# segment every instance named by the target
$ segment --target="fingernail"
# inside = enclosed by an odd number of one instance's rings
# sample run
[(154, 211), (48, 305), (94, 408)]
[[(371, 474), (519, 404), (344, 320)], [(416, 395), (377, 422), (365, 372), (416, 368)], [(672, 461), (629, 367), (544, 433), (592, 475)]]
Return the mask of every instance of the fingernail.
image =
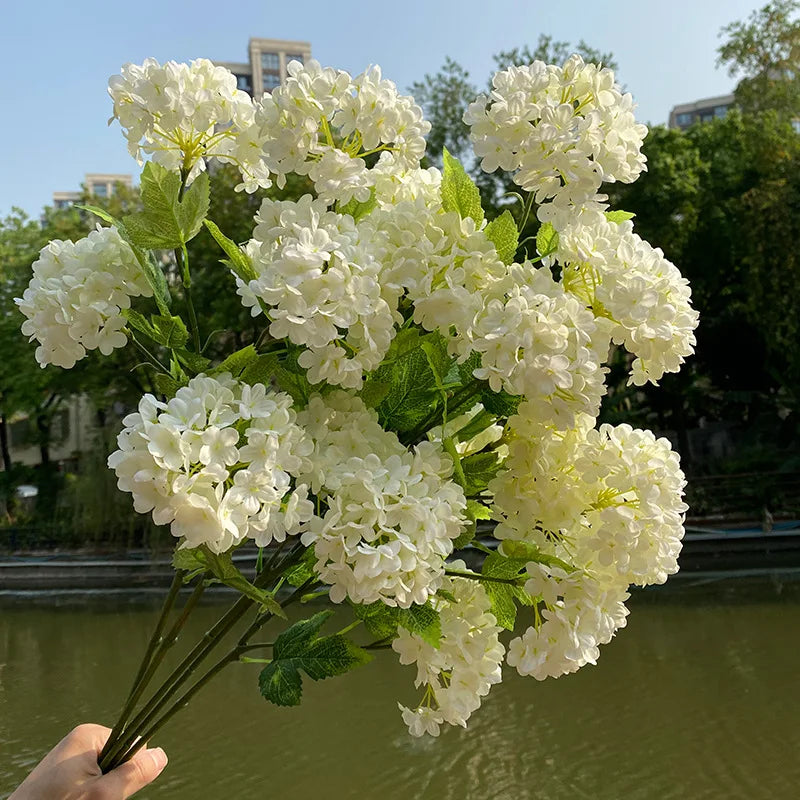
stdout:
[(167, 756), (164, 750), (161, 747), (150, 749), (149, 752), (159, 773), (164, 769), (168, 762)]

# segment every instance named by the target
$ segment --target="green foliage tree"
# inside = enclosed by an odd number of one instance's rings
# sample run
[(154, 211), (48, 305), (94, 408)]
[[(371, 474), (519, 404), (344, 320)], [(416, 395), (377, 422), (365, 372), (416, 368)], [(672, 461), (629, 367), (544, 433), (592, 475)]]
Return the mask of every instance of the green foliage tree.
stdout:
[(800, 112), (800, 2), (796, 0), (774, 0), (751, 14), (746, 21), (735, 21), (723, 28), (719, 35), (726, 38), (718, 50), (718, 64), (726, 66), (730, 75), (740, 79), (735, 92), (737, 102), (744, 111), (751, 112), (773, 109), (791, 118)]

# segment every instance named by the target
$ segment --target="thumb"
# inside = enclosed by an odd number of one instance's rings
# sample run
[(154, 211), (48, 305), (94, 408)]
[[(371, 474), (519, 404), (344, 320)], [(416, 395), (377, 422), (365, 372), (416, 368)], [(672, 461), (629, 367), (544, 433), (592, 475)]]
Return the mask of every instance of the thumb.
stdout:
[(139, 750), (132, 759), (114, 769), (97, 781), (98, 788), (102, 788), (110, 800), (125, 800), (157, 778), (167, 764), (168, 760), (165, 751), (160, 748), (153, 748)]

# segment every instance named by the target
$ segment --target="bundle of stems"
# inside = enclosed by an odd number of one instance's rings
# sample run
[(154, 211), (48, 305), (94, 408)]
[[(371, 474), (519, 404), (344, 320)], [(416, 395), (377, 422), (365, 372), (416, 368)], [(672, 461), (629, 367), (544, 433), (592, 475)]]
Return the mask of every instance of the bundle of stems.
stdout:
[[(178, 612), (175, 605), (187, 577), (186, 571), (177, 570), (126, 701), (98, 761), (104, 774), (130, 759), (182, 708), (227, 665), (242, 660), (247, 652), (268, 645), (251, 644), (250, 640), (275, 614), (245, 595), (240, 596), (203, 636), (146, 700), (141, 701), (169, 650), (174, 646), (187, 620), (203, 594), (208, 583), (208, 573), (197, 575), (193, 591)], [(282, 546), (276, 547), (271, 557), (264, 562), (253, 582), (256, 587), (265, 589), (271, 587), (273, 594), (283, 584), (285, 572), (301, 558), (305, 549), (300, 543), (281, 558)], [(197, 672), (213, 651), (217, 650), (237, 624), (254, 609), (252, 621), (223, 655), (197, 677)], [(279, 605), (284, 608), (317, 587), (318, 581), (313, 578), (292, 591)], [(171, 626), (167, 627), (172, 616), (176, 617)]]

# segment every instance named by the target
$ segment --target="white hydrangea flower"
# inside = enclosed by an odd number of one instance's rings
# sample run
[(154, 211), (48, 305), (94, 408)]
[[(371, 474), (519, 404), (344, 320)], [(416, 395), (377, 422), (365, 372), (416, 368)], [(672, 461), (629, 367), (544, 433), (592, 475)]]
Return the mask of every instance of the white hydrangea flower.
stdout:
[(625, 587), (598, 582), (591, 575), (579, 570), (568, 573), (561, 569), (531, 562), (526, 567), (530, 577), (524, 588), (531, 597), (538, 598), (543, 607), (537, 614), (537, 623), (528, 628), (522, 636), (513, 639), (509, 644), (507, 663), (518, 670), (521, 675), (532, 676), (538, 680), (569, 674), (590, 663), (595, 664), (599, 654), (599, 646), (610, 642), (615, 632), (626, 624), (628, 610), (624, 604), (629, 596)]
[(282, 186), (288, 173), (309, 174), (318, 193), (327, 202), (368, 199), (373, 177), (363, 157), (376, 152), (391, 152), (398, 170), (416, 168), (425, 151), (425, 137), (431, 124), (423, 120), (421, 108), (410, 97), (399, 94), (394, 83), (382, 77), (379, 67), (373, 66), (354, 78), (344, 71), (321, 67), (316, 60), (302, 64), (293, 60), (287, 67), (288, 77), (285, 83), (261, 100), (257, 115), (264, 139), (264, 158)]
[(636, 356), (629, 382), (640, 386), (649, 381), (655, 383), (667, 372), (677, 372), (686, 358), (694, 352), (698, 314), (691, 304), (691, 291), (688, 282), (658, 248), (654, 248), (635, 234), (630, 220), (619, 224), (608, 221), (603, 214), (584, 210), (581, 214), (573, 214), (570, 222), (559, 233), (559, 247), (554, 256), (563, 266), (563, 281), (566, 288), (580, 298), (597, 313), (613, 320), (612, 339)]
[(449, 479), (453, 464), (437, 443), (421, 443), (412, 452), (403, 447), (395, 435), (384, 430), (360, 400), (336, 394), (325, 398), (314, 398), (298, 419), (315, 441), (310, 473), (300, 477), (314, 488), (318, 486), (329, 508), (323, 516), (314, 518), (302, 538), (303, 544), (313, 544), (317, 558), (316, 569), (322, 580), (331, 585), (330, 596), (333, 602), (341, 602), (347, 597), (358, 603), (380, 602), (406, 608), (415, 603), (422, 604), (436, 591), (443, 577), (445, 559), (452, 551), (453, 541), (464, 530), (466, 502), (462, 488)]
[(170, 61), (162, 65), (149, 57), (141, 65), (125, 64), (120, 74), (111, 77), (108, 90), (114, 105), (113, 119), (118, 119), (128, 140), (128, 151), (141, 163), (143, 153), (152, 155), (153, 160), (172, 170), (190, 169), (189, 181), (205, 168), (207, 158), (235, 164), (240, 169), (242, 184), (238, 187), (250, 192), (271, 186), (268, 170), (262, 156), (263, 137), (256, 121), (254, 103), (246, 93), (237, 89), (236, 78), (230, 71), (205, 59), (197, 59), (188, 64)]
[(151, 513), (156, 524), (171, 524), (172, 535), (185, 539), (185, 547), (205, 545), (218, 554), (250, 537), (260, 546), (300, 533), (315, 511), (307, 496), (307, 485), (292, 480), (306, 471), (313, 444), (297, 424), (290, 396), (268, 390), (262, 385), (248, 386), (224, 373), (213, 377), (198, 375), (164, 404), (148, 394), (141, 399), (138, 411), (126, 417), (118, 441), (119, 449), (110, 456), (107, 463), (117, 474), (119, 488), (132, 494), (137, 512)]
[(105, 356), (128, 342), (123, 330), (127, 322), (121, 311), (130, 307), (130, 297), (151, 296), (152, 291), (130, 246), (122, 240), (115, 227), (100, 228), (96, 230), (77, 242), (54, 240), (41, 250), (38, 260), (32, 266), (33, 276), (22, 297), (14, 300), (27, 319), (21, 327), (23, 334), (39, 342), (35, 356), (42, 368), (50, 363), (69, 369), (90, 350), (99, 349)]
[(364, 237), (351, 216), (328, 211), (324, 201), (306, 195), (296, 202), (265, 199), (256, 218), (257, 224), (248, 250), (259, 277), (248, 284), (252, 295), (270, 306), (270, 333), (277, 339), (285, 338), (308, 349), (298, 357), (300, 365), (305, 368), (312, 383), (326, 383), (360, 389), (363, 373), (377, 368), (387, 351), (394, 335), (394, 318), (390, 307), (382, 295), (379, 277), (381, 266), (373, 251), (369, 236)]
[[(491, 600), (479, 582), (468, 579), (447, 577), (443, 586), (455, 599), (456, 603), (438, 596), (432, 599), (432, 604), (439, 613), (442, 629), (442, 637), (438, 648), (400, 627), (392, 645), (403, 665), (417, 664), (416, 687), (426, 686), (426, 693), (420, 706), (415, 711), (401, 705), (402, 716), (412, 736), (438, 735), (440, 725), (445, 723), (465, 727), (468, 719), (479, 707), (492, 686), (501, 681), (501, 666), (505, 650), (499, 639), (501, 629), (491, 611)], [(464, 562), (456, 561), (451, 565), (457, 569), (466, 569)]]
[(470, 127), (474, 149), (486, 173), (500, 169), (514, 174), (514, 181), (525, 190), (534, 192), (538, 204), (555, 197), (559, 206), (580, 206), (593, 199), (603, 182), (633, 182), (645, 167), (645, 158), (640, 149), (648, 128), (634, 121), (632, 96), (621, 92), (610, 69), (584, 63), (579, 56), (573, 55), (560, 67), (537, 61), (528, 66), (514, 66), (494, 74), (490, 97), (481, 96), (468, 107), (463, 119)]
[(564, 432), (546, 426), (524, 402), (508, 425), (512, 438), (503, 471), (489, 484), (494, 496), (494, 508), (500, 520), (495, 532), (497, 538), (529, 541), (546, 552), (589, 570), (603, 585), (646, 585), (663, 582), (677, 571), (687, 507), (682, 498), (686, 480), (668, 440), (626, 425), (604, 425), (595, 430), (590, 416), (579, 417), (577, 428)]

